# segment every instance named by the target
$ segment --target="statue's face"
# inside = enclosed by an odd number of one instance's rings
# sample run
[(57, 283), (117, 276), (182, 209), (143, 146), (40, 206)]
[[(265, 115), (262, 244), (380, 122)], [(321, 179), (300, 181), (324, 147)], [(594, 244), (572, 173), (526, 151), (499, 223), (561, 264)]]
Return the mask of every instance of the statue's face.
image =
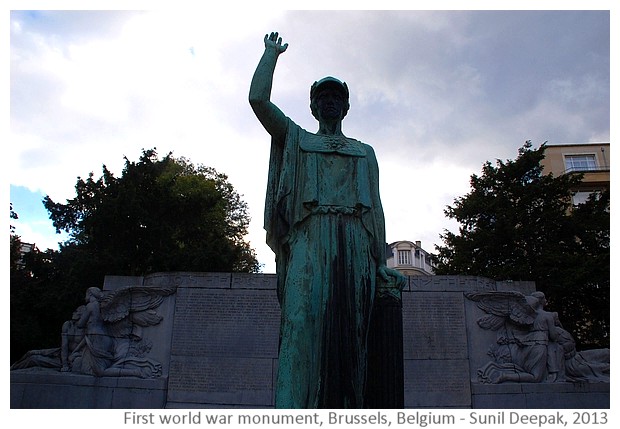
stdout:
[(333, 88), (325, 88), (318, 93), (315, 97), (315, 101), (319, 120), (323, 119), (327, 120), (342, 119), (345, 101), (344, 97), (341, 91)]

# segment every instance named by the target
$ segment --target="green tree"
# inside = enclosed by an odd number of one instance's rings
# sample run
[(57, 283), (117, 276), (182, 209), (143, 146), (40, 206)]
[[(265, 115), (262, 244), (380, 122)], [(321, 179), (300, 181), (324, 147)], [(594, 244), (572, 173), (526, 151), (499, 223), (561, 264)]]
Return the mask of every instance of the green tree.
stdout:
[(104, 166), (102, 178), (95, 180), (92, 172), (86, 180), (79, 178), (76, 187), (76, 196), (65, 204), (55, 203), (48, 195), (43, 201), (58, 232), (65, 230), (71, 237), (61, 248), (61, 252), (82, 252), (91, 266), (99, 267), (100, 276), (91, 280), (98, 283), (104, 274), (141, 275), (159, 271), (258, 272), (258, 264), (254, 252), (244, 240), (249, 222), (247, 206), (224, 175), (209, 167), (195, 166), (184, 158), (175, 158), (170, 154), (159, 160), (155, 150), (145, 150), (137, 163), (126, 160), (121, 177), (117, 178)]
[(592, 194), (586, 203), (578, 205), (573, 209), (571, 219), (574, 225), (575, 239), (575, 249), (572, 260), (567, 256), (564, 271), (560, 280), (549, 285), (549, 293), (554, 299), (554, 305), (561, 310), (564, 320), (576, 320), (578, 323), (571, 323), (570, 327), (575, 336), (579, 339), (583, 348), (609, 347), (610, 338), (610, 192), (607, 190), (600, 193)]
[[(23, 243), (14, 226), (10, 227), (10, 358), (12, 362), (31, 349), (58, 347), (60, 343), (60, 327), (64, 321), (64, 314), (70, 314), (84, 298), (71, 293), (73, 289), (67, 288), (63, 273), (70, 272), (67, 265), (63, 265), (60, 253), (51, 250), (41, 251), (32, 243)], [(19, 219), (11, 203), (10, 212), (10, 219)], [(71, 262), (66, 257), (64, 262)]]
[[(10, 358), (12, 363), (29, 350), (59, 347), (61, 340), (60, 336), (62, 323), (70, 318), (72, 311), (85, 300), (81, 287), (71, 286), (71, 260), (57, 251), (50, 250), (42, 251), (33, 246), (30, 250), (22, 255), (19, 249), (22, 243), (16, 235), (11, 242), (16, 250), (11, 262), (10, 279)], [(15, 258), (19, 259), (19, 264), (13, 263)]]
[(538, 289), (547, 295), (550, 309), (559, 312), (564, 326), (574, 334), (582, 347), (609, 345), (609, 195), (606, 191), (582, 206), (572, 207), (571, 191), (582, 179), (582, 175), (544, 175), (541, 164), (546, 148), (544, 144), (535, 150), (529, 141), (519, 151), (516, 160), (498, 161), (494, 167), (489, 161), (483, 165), (482, 174), (470, 176), (471, 191), (446, 208), (445, 215), (460, 224), (458, 234), (445, 230), (440, 236), (444, 245), (436, 247), (435, 261), (437, 274), (458, 274), (483, 276), (499, 280), (535, 280)]

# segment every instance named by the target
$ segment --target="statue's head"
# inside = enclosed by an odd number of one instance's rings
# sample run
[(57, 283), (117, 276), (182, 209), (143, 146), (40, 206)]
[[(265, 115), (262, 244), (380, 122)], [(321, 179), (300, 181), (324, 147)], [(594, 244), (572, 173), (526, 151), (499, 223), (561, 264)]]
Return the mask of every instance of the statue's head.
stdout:
[(75, 320), (79, 320), (86, 309), (86, 307), (85, 305), (81, 305), (73, 312), (72, 319)]
[(86, 298), (88, 301), (91, 296), (98, 300), (99, 301), (103, 296), (103, 294), (101, 290), (97, 287), (89, 287), (86, 292)]
[(318, 95), (323, 91), (329, 89), (338, 91), (342, 95), (344, 103), (341, 119), (345, 117), (350, 107), (349, 100), (349, 91), (346, 83), (339, 80), (333, 77), (329, 76), (313, 83), (310, 90), (310, 106), (313, 116), (318, 120), (317, 102), (316, 104)]
[(546, 298), (543, 292), (538, 291), (534, 291), (536, 292), (531, 293), (531, 298), (532, 296), (534, 300), (534, 304), (538, 306), (538, 308), (543, 308), (547, 303)]

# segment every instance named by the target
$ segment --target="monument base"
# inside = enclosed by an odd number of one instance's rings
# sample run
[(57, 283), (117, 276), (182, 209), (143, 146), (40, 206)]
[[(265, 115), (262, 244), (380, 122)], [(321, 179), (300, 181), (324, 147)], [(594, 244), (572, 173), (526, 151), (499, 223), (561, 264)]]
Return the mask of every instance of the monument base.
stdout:
[(505, 383), (503, 384), (472, 384), (472, 408), (481, 409), (531, 409), (535, 408), (544, 409), (610, 409), (610, 384), (606, 383)]
[(155, 379), (144, 379), (133, 377), (97, 377), (57, 372), (53, 370), (45, 370), (28, 369), (11, 371), (10, 406), (14, 408), (29, 409), (27, 408), (72, 409), (160, 409), (165, 407), (167, 392), (167, 378), (163, 377)]
[[(191, 402), (181, 403), (167, 400), (167, 378), (151, 379), (102, 377), (98, 378), (82, 375), (76, 375), (40, 370), (20, 370), (11, 372), (10, 407), (16, 409), (151, 409), (176, 408), (271, 408), (267, 406), (254, 406), (242, 405), (242, 401), (233, 401), (227, 404)], [(447, 406), (435, 397), (425, 403), (414, 403), (407, 401), (404, 408), (458, 408), (493, 409), (610, 409), (610, 384), (604, 383), (508, 383), (498, 385), (471, 383), (471, 403), (455, 407), (453, 403)]]

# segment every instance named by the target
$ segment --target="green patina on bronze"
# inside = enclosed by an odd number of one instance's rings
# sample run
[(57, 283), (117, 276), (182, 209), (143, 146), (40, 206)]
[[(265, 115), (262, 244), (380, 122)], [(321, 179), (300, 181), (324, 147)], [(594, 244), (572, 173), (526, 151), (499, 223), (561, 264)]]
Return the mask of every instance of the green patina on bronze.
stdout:
[(396, 278), (402, 287), (403, 276), (385, 266), (385, 231), (384, 216), (379, 194), (379, 170), (373, 148), (359, 141), (345, 136), (341, 130), (342, 121), (349, 108), (349, 94), (346, 84), (332, 77), (322, 79), (311, 86), (311, 111), (319, 123), (318, 133), (311, 133), (298, 126), (269, 100), (277, 57), (288, 48), (275, 32), (265, 36), (265, 50), (254, 75), (250, 90), (250, 103), (259, 120), (272, 137), (265, 211), (265, 226), (268, 244), (276, 254), (279, 299), (282, 312), (278, 377), (276, 388), (276, 408), (363, 408), (366, 377), (368, 328), (378, 279)]

